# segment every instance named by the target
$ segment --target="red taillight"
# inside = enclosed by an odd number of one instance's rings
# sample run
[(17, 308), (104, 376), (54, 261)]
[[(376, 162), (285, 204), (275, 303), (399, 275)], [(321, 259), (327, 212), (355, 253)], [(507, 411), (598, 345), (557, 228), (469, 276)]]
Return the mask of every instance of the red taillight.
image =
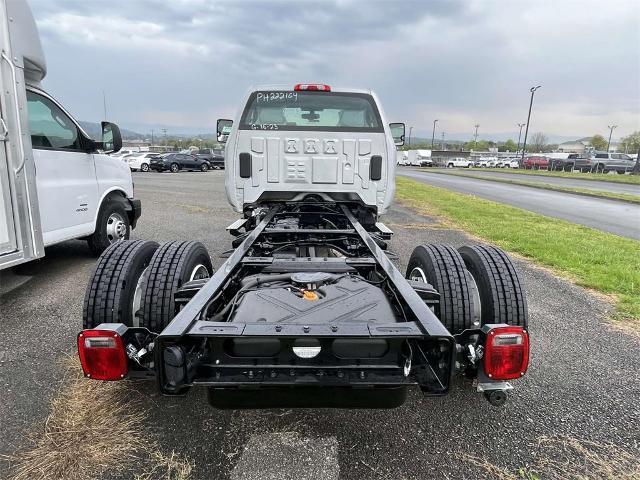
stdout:
[(98, 380), (119, 380), (125, 377), (128, 372), (128, 361), (122, 339), (116, 332), (109, 330), (84, 330), (78, 334), (78, 351), (83, 371), (86, 377)]
[(296, 84), (294, 87), (294, 91), (318, 91), (329, 92), (331, 91), (331, 87), (329, 85), (323, 84)]
[(486, 376), (494, 380), (506, 380), (519, 378), (524, 375), (528, 367), (529, 351), (529, 343), (528, 334), (522, 327), (512, 326), (507, 326), (503, 327), (496, 327), (487, 332), (484, 355), (484, 369)]

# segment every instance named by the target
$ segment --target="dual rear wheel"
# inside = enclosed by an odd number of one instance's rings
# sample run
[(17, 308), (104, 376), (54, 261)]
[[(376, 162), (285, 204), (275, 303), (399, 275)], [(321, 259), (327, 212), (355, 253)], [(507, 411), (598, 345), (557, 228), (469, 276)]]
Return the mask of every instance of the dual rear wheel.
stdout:
[(212, 263), (206, 248), (200, 242), (184, 241), (168, 242), (162, 245), (149, 241), (135, 240), (137, 241), (122, 241), (112, 245), (101, 255), (94, 270), (86, 292), (83, 311), (83, 328), (93, 328), (102, 323), (122, 323), (131, 327), (141, 326), (155, 332), (160, 332), (168, 325), (178, 311), (174, 299), (174, 293), (186, 282), (210, 277), (213, 273)]
[(457, 334), (467, 329), (478, 328), (486, 324), (497, 324), (501, 323), (521, 326), (527, 329), (528, 315), (526, 296), (518, 273), (512, 261), (505, 252), (496, 247), (481, 245), (461, 247), (457, 250), (450, 246), (426, 244), (415, 248), (410, 258), (406, 274), (407, 278), (431, 284), (440, 294), (439, 319), (452, 334)]

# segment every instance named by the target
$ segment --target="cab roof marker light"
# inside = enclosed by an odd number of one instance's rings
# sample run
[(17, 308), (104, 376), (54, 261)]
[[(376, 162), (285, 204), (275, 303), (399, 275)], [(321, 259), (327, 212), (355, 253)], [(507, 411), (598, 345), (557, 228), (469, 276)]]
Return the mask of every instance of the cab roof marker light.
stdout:
[(331, 92), (331, 88), (329, 85), (323, 84), (296, 84), (294, 87), (294, 91), (314, 91)]

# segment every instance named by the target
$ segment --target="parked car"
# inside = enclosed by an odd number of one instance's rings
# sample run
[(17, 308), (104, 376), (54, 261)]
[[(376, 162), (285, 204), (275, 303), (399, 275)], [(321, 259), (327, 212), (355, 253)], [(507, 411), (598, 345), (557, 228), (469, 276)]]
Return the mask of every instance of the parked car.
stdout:
[(211, 168), (218, 169), (224, 169), (224, 149), (205, 149), (200, 151), (201, 152), (196, 155), (200, 158), (207, 161), (210, 165)]
[(469, 168), (473, 166), (474, 162), (471, 160), (467, 158), (459, 157), (454, 157), (456, 158), (451, 158), (447, 159), (445, 163), (447, 168), (452, 168), (456, 167)]
[(593, 165), (592, 171), (604, 173), (607, 173), (611, 171), (615, 171), (620, 174), (622, 174), (633, 169), (635, 162), (629, 155), (621, 153), (593, 152), (591, 159), (592, 167)]
[(497, 157), (480, 157), (479, 159), (475, 161), (474, 166), (478, 167), (487, 168), (492, 168), (496, 166), (497, 161)]
[(167, 170), (176, 173), (181, 170), (191, 170), (208, 171), (211, 167), (210, 163), (207, 160), (195, 155), (179, 153), (169, 153), (152, 158), (149, 165), (150, 169), (155, 171), (162, 172)]
[(502, 161), (500, 165), (501, 168), (519, 168), (520, 166), (520, 162), (518, 158), (507, 158)]
[(530, 156), (524, 159), (523, 166), (524, 169), (548, 169), (549, 165), (549, 159), (543, 156)]
[(151, 159), (158, 157), (161, 154), (150, 152), (145, 152), (143, 153), (136, 154), (125, 157), (129, 164), (129, 168), (133, 171), (139, 171), (145, 172), (149, 171), (150, 167), (149, 166)]

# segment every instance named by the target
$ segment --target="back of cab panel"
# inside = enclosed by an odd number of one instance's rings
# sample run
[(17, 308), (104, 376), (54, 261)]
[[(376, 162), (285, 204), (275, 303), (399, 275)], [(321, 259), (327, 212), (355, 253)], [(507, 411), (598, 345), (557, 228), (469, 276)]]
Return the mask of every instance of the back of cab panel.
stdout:
[(292, 200), (308, 194), (317, 194), (327, 199), (357, 201), (381, 215), (386, 211), (392, 200), (395, 188), (395, 160), (396, 150), (383, 113), (374, 94), (363, 90), (342, 90), (335, 92), (295, 92), (291, 88), (274, 86), (252, 89), (247, 96), (244, 109), (237, 115), (228, 138), (225, 156), (226, 190), (229, 201), (236, 211), (241, 212), (247, 207), (266, 201)]

